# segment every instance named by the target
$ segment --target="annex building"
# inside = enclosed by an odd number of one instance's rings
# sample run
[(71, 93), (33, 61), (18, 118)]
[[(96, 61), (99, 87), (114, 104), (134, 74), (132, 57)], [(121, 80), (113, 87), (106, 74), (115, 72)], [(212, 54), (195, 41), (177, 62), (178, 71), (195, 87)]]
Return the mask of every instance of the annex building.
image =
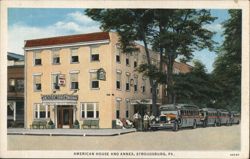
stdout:
[[(151, 95), (151, 90), (148, 78), (143, 76), (135, 70), (139, 65), (146, 62), (146, 56), (144, 47), (138, 44), (139, 51), (132, 54), (126, 54), (121, 52), (118, 43), (119, 39), (117, 34), (112, 32), (100, 32), (94, 33), (66, 36), (29, 40), (25, 42), (25, 92), (25, 119), (27, 128), (34, 120), (47, 120), (51, 119), (55, 124), (57, 128), (71, 128), (73, 123), (77, 119), (81, 124), (84, 119), (93, 120), (99, 120), (99, 128), (112, 128), (112, 120), (119, 118), (132, 118), (134, 112), (138, 110), (138, 105), (142, 102), (147, 105), (146, 111), (150, 113), (152, 104)], [(159, 55), (151, 50), (152, 63), (159, 65)], [(159, 106), (162, 100), (162, 89), (159, 85), (158, 92)]]

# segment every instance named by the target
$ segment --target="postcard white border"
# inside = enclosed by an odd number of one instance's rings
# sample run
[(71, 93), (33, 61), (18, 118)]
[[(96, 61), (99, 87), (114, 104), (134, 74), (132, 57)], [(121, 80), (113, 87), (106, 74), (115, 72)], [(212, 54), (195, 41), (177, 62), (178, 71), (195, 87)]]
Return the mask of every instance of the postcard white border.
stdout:
[[(242, 18), (243, 16), (242, 24), (243, 28), (242, 33), (243, 37), (242, 38), (242, 105), (241, 140), (241, 151), (236, 151), (241, 155), (230, 157), (229, 155), (233, 151), (172, 151), (176, 154), (173, 158), (198, 158), (202, 157), (211, 158), (247, 158), (249, 149), (249, 44), (250, 46), (249, 39), (250, 36), (249, 31), (249, 1), (245, 0), (218, 0), (220, 1), (212, 0), (193, 0), (177, 1), (173, 0), (167, 1), (161, 0), (131, 1), (126, 1), (118, 0), (114, 1), (104, 0), (70, 0), (66, 1), (54, 0), (12, 0), (14, 1), (4, 0), (0, 1), (1, 9), (0, 7), (1, 25), (1, 42), (0, 47), (1, 51), (0, 58), (0, 78), (1, 76), (0, 85), (0, 98), (1, 104), (0, 119), (1, 123), (0, 125), (1, 139), (0, 137), (1, 144), (0, 157), (6, 157), (10, 158), (21, 157), (25, 158), (44, 157), (70, 158), (77, 157), (73, 155), (73, 151), (46, 151), (46, 153), (42, 151), (7, 151), (7, 128), (6, 120), (7, 118), (6, 114), (7, 96), (7, 63), (6, 54), (8, 50), (7, 47), (8, 36), (7, 31), (8, 31), (7, 24), (7, 9), (13, 7), (20, 8), (24, 7), (35, 8), (195, 8), (228, 9), (242, 9)], [(109, 158), (114, 158), (114, 156), (109, 156)], [(82, 158), (87, 156), (78, 156)], [(92, 150), (87, 152), (93, 152)], [(94, 156), (96, 159), (98, 156)], [(105, 156), (101, 156), (102, 159)]]

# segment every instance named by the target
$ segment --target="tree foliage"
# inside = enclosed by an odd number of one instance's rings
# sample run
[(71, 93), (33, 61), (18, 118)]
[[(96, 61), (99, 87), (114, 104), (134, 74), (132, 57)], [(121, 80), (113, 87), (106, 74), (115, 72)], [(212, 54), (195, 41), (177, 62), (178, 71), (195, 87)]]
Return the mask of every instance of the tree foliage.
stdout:
[(213, 105), (215, 98), (216, 97), (218, 93), (215, 85), (214, 84), (211, 74), (208, 74), (204, 65), (199, 61), (194, 61), (194, 66), (191, 72), (184, 74), (175, 74), (173, 80), (174, 78), (174, 86), (173, 84), (175, 99), (177, 103), (188, 103), (195, 104), (201, 107), (204, 107)]
[(229, 10), (230, 19), (229, 19), (223, 23), (224, 31), (224, 35), (225, 39), (222, 45), (218, 51), (218, 56), (214, 64), (214, 68), (213, 75), (216, 81), (220, 87), (220, 95), (217, 97), (216, 104), (222, 107), (232, 110), (240, 110), (241, 104), (241, 56), (242, 52), (241, 47), (242, 20), (242, 14), (241, 10)]

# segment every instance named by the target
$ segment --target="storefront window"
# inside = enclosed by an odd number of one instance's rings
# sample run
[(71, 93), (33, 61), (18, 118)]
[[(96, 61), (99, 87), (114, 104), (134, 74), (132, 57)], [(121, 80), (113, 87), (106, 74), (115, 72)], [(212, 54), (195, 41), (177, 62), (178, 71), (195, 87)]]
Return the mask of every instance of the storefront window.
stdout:
[(49, 118), (50, 118), (50, 107), (48, 105), (36, 104), (34, 106), (34, 118), (38, 119)]
[(99, 104), (97, 103), (82, 103), (81, 106), (81, 117), (84, 118), (99, 118)]

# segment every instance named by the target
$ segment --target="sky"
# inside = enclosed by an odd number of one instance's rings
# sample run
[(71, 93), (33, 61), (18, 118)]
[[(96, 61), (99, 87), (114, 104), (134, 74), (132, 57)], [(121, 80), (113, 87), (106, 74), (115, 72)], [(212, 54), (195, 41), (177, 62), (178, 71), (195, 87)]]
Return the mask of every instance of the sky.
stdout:
[[(101, 31), (99, 28), (100, 24), (94, 21), (88, 17), (84, 14), (84, 9), (62, 8), (52, 9), (40, 8), (8, 8), (8, 51), (20, 54), (24, 54), (23, 48), (25, 39), (26, 40), (58, 36), (76, 34), (81, 34), (93, 32)], [(222, 37), (223, 29), (221, 23), (229, 18), (229, 16), (226, 9), (216, 9), (211, 11), (212, 16), (219, 17), (214, 21), (215, 22), (205, 27), (211, 30), (217, 32), (213, 39), (220, 44), (223, 42), (223, 35)], [(210, 52), (207, 50), (205, 50), (194, 52), (194, 59), (199, 60), (205, 65), (208, 72), (211, 72), (213, 69), (213, 63), (216, 57), (216, 52)]]

